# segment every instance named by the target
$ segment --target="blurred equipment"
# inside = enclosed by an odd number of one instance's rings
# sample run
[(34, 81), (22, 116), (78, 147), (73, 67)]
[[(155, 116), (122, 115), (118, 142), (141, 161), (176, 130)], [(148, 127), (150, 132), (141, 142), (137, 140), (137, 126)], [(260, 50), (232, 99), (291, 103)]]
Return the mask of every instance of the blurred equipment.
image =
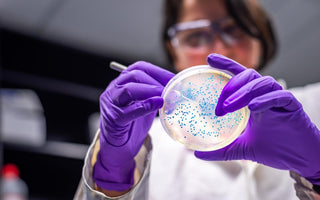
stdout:
[(1, 129), (2, 137), (3, 141), (11, 143), (17, 143), (25, 145), (39, 146), (43, 145), (46, 141), (46, 126), (43, 108), (40, 101), (38, 96), (34, 91), (25, 89), (0, 89), (0, 100), (2, 110), (0, 114)]
[(0, 199), (3, 200), (27, 200), (28, 198), (28, 188), (25, 182), (20, 178), (20, 174), (19, 170), (17, 166), (13, 164), (7, 164), (5, 165), (4, 165), (1, 171), (0, 193)]
[[(123, 63), (128, 64), (125, 60), (99, 56), (34, 37), (9, 30), (0, 29), (1, 69), (1, 86), (4, 90), (0, 111), (1, 121), (0, 130), (3, 135), (1, 142), (3, 149), (2, 163), (14, 163), (18, 166), (23, 180), (28, 183), (29, 198), (33, 200), (67, 200), (72, 199), (80, 181), (84, 157), (91, 139), (89, 132), (95, 134), (98, 126), (96, 122), (99, 116), (91, 114), (99, 112), (99, 96), (107, 85), (119, 73), (109, 69), (106, 74), (106, 64), (113, 60), (118, 60)], [(59, 188), (59, 190), (52, 190), (52, 188)], [(15, 136), (10, 133), (16, 132)], [(32, 128), (21, 128), (27, 126)]]

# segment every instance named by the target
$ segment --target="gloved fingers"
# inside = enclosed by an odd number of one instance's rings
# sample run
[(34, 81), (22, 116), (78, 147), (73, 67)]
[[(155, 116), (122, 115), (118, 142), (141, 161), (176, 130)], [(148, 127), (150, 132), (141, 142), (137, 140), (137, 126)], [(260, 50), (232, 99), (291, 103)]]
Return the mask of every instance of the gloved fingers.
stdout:
[(235, 75), (239, 74), (240, 73), (245, 70), (246, 70), (246, 67), (243, 66), (235, 61), (224, 56), (218, 54), (212, 53), (207, 58), (207, 63), (212, 67), (218, 68), (219, 69), (226, 70), (230, 72)]
[(223, 111), (223, 104), (226, 99), (240, 88), (242, 87), (249, 82), (262, 76), (257, 72), (256, 71), (251, 69), (247, 69), (231, 78), (230, 80), (225, 86), (222, 91), (217, 103), (216, 107), (215, 112), (217, 116), (221, 116), (225, 114), (227, 113)]
[[(108, 127), (116, 130), (119, 129), (123, 129), (124, 126), (126, 126), (135, 120), (140, 117), (145, 116), (159, 109), (163, 106), (163, 98), (161, 97), (152, 97), (150, 98), (145, 100), (133, 102), (132, 104), (123, 107), (119, 107), (113, 104), (109, 104), (108, 102), (102, 102), (100, 103), (101, 117), (113, 124), (111, 128), (109, 124)], [(101, 121), (104, 122), (104, 120)]]
[(120, 86), (117, 90), (113, 90), (113, 92), (109, 91), (108, 90), (108, 94), (110, 97), (112, 102), (116, 105), (121, 107), (132, 103), (133, 102), (143, 100), (156, 96), (161, 96), (163, 90), (163, 86), (151, 85), (140, 83), (127, 83), (127, 84)]
[(196, 151), (194, 153), (196, 157), (203, 160), (214, 161), (220, 161), (233, 160), (237, 160), (246, 159), (247, 155), (246, 154), (251, 152), (246, 152), (247, 149), (246, 149), (243, 141), (244, 139), (243, 135), (240, 135), (234, 142), (224, 148), (213, 151), (208, 152)]
[(141, 101), (137, 101), (123, 108), (120, 108), (122, 113), (117, 120), (122, 124), (125, 124), (131, 122), (136, 119), (140, 117), (145, 116), (151, 113), (156, 111), (162, 107), (164, 101), (162, 97), (151, 97), (151, 98)]
[(265, 77), (261, 77), (253, 80), (242, 87), (236, 91), (231, 95), (224, 101), (222, 106), (222, 110), (226, 112), (233, 112), (249, 104), (249, 102), (258, 97), (273, 91), (277, 90), (281, 90), (283, 88), (271, 77), (267, 76)]
[(166, 70), (150, 63), (142, 61), (138, 61), (128, 67), (124, 72), (127, 72), (135, 70), (139, 70), (143, 71), (149, 75), (160, 83), (164, 86), (168, 83), (168, 82), (174, 75), (173, 73)]
[(301, 108), (302, 106), (300, 102), (296, 100), (292, 93), (288, 91), (284, 90), (278, 90), (263, 95), (256, 98), (251, 101), (248, 106), (251, 111), (256, 112), (262, 112), (272, 108), (282, 108), (284, 111), (293, 112)]
[(115, 87), (121, 86), (132, 82), (139, 83), (143, 83), (151, 85), (163, 86), (160, 82), (155, 79), (145, 72), (140, 70), (132, 70), (128, 71), (123, 71), (117, 79), (115, 79), (114, 83)]

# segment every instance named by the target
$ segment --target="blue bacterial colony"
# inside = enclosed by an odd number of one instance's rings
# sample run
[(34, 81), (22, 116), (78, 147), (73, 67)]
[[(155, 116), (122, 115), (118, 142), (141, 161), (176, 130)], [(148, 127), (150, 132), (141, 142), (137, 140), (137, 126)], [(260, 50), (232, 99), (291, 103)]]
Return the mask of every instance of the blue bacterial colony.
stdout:
[(211, 68), (205, 68), (205, 70), (201, 69), (196, 71), (196, 73), (189, 74), (185, 73), (184, 76), (180, 77), (169, 83), (164, 92), (164, 105), (160, 112), (160, 116), (163, 125), (170, 136), (187, 147), (196, 150), (201, 150), (206, 151), (219, 149), (231, 143), (242, 131), (246, 124), (248, 116), (248, 111), (246, 107), (232, 113), (229, 113), (221, 117), (215, 116), (215, 108), (223, 88), (231, 77), (228, 75), (219, 71), (214, 70)]

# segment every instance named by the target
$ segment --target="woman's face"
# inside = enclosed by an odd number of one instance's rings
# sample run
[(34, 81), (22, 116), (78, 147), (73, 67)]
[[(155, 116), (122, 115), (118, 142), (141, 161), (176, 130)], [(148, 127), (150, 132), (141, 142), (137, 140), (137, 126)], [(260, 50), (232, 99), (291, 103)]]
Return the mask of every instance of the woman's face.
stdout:
[[(257, 68), (259, 63), (259, 59), (261, 54), (261, 49), (260, 44), (258, 40), (244, 33), (241, 34), (245, 35), (241, 37), (241, 41), (236, 43), (232, 45), (227, 44), (223, 41), (221, 36), (214, 36), (215, 39), (212, 40), (205, 50), (203, 48), (201, 51), (190, 48), (186, 48), (174, 47), (168, 43), (170, 51), (173, 57), (174, 65), (176, 70), (180, 71), (191, 66), (207, 64), (206, 60), (207, 56), (211, 53), (217, 53), (223, 55), (232, 59), (249, 68)], [(181, 14), (179, 18), (177, 23), (193, 21), (203, 19), (207, 19), (211, 21), (218, 21), (228, 16), (228, 13), (225, 7), (223, 0), (184, 0), (181, 10)], [(228, 26), (228, 24), (235, 24), (234, 20), (231, 17), (226, 24), (221, 26)]]

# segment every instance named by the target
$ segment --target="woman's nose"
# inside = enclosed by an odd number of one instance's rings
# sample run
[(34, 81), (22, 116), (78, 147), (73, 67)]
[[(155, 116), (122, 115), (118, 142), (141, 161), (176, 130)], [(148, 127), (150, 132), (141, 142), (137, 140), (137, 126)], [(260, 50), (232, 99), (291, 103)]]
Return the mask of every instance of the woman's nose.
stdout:
[(222, 39), (221, 37), (217, 37), (212, 45), (212, 51), (215, 53), (223, 55), (227, 57), (229, 57), (232, 49), (232, 46)]

